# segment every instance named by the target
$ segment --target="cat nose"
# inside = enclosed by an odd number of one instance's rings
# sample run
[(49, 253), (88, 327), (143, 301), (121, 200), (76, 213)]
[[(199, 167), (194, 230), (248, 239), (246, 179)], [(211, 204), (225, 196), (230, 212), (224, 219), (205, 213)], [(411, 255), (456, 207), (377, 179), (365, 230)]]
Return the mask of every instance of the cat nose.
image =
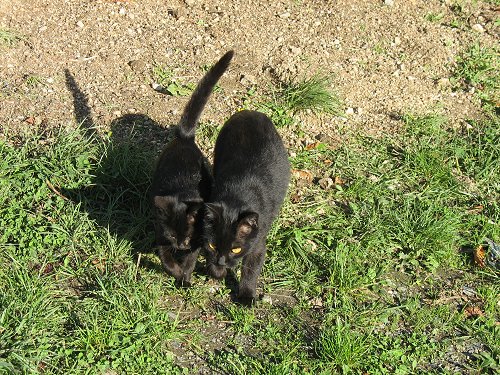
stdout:
[(225, 257), (220, 257), (218, 260), (218, 265), (223, 266), (225, 266), (226, 262), (225, 261)]

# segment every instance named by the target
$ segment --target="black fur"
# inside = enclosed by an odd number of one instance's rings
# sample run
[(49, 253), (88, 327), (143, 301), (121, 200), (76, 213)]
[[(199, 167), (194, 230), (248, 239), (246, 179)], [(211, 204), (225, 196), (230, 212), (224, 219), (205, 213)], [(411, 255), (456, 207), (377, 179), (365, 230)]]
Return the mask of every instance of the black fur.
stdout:
[(290, 175), (290, 167), (286, 150), (280, 137), (270, 119), (262, 113), (251, 111), (242, 111), (232, 116), (223, 127), (216, 142), (214, 153), (214, 185), (210, 200), (206, 205), (204, 225), (204, 246), (207, 257), (208, 274), (219, 279), (226, 277), (227, 269), (235, 266), (242, 259), (241, 277), (238, 297), (241, 303), (248, 305), (252, 303), (255, 297), (257, 280), (264, 262), (266, 250), (266, 237), (273, 221), (277, 217), (288, 187)]
[(164, 269), (182, 285), (189, 285), (192, 272), (195, 266), (200, 246), (200, 226), (197, 218), (199, 210), (210, 194), (212, 179), (209, 164), (196, 144), (194, 139), (195, 129), (199, 118), (215, 85), (227, 68), (233, 56), (233, 51), (229, 51), (210, 69), (198, 84), (185, 108), (175, 133), (175, 138), (167, 145), (158, 159), (152, 182), (151, 195), (155, 213), (155, 244)]

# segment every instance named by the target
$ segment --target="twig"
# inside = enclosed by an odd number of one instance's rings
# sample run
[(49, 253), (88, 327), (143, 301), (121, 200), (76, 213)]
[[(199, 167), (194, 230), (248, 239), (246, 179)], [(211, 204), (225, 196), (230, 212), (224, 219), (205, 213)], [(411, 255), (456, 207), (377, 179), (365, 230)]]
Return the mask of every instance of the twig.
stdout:
[(47, 178), (46, 182), (47, 186), (57, 195), (63, 199), (65, 200), (69, 200), (69, 199), (59, 192), (51, 183)]
[(141, 260), (142, 253), (139, 253), (137, 259), (136, 268), (135, 272), (134, 279), (137, 280), (137, 276), (139, 267)]

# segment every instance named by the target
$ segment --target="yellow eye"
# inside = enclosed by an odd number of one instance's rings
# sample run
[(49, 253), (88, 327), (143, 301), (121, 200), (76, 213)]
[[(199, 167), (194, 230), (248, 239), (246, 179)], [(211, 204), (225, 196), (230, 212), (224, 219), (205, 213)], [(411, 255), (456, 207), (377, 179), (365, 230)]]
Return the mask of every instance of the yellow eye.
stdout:
[(215, 251), (215, 246), (211, 243), (209, 243), (208, 246), (210, 249), (210, 250)]
[(235, 254), (237, 254), (241, 252), (241, 248), (239, 247), (237, 248), (233, 248), (231, 251)]

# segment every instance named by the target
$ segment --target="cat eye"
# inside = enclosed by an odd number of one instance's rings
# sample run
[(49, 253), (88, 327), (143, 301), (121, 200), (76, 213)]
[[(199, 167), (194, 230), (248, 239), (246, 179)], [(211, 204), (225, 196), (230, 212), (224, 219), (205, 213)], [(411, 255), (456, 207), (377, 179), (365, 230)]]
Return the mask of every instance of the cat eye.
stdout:
[(208, 246), (210, 249), (210, 250), (215, 251), (215, 246), (211, 243), (209, 243)]
[(239, 246), (238, 248), (233, 248), (231, 251), (233, 252), (231, 253), (238, 254), (241, 252), (241, 248)]

